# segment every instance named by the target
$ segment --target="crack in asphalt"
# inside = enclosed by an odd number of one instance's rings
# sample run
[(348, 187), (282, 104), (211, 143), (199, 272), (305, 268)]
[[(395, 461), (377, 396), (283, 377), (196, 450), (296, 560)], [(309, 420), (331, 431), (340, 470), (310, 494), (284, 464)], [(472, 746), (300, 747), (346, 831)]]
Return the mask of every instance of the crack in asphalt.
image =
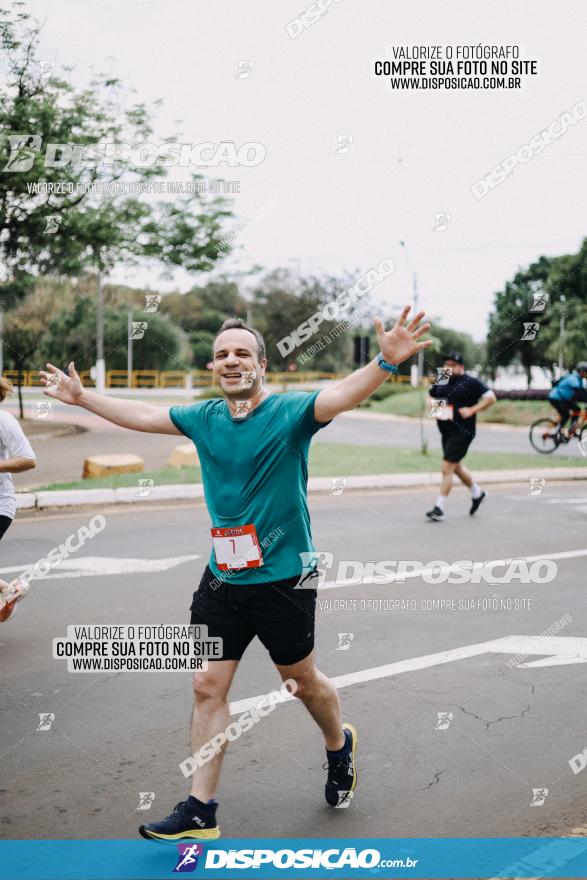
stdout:
[(502, 716), (497, 719), (488, 721), (474, 713), (465, 709), (466, 708), (460, 706), (458, 707), (463, 713), (471, 716), (483, 722), (486, 726), (487, 731), (491, 725), (499, 723), (506, 720), (522, 719), (530, 710), (530, 704), (518, 715), (506, 716)]

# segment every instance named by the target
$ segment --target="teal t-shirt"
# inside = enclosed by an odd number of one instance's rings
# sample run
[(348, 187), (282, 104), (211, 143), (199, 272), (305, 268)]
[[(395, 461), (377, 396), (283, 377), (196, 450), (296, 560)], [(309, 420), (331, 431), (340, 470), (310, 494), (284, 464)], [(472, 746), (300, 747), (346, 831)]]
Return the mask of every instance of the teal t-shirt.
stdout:
[(214, 574), (231, 583), (261, 583), (299, 576), (303, 567), (300, 552), (314, 552), (307, 500), (308, 454), (312, 436), (328, 423), (318, 423), (314, 417), (314, 404), (318, 393), (288, 392), (268, 396), (244, 418), (232, 418), (225, 398), (218, 398), (187, 406), (172, 406), (168, 413), (176, 427), (194, 442), (200, 460), (205, 499), (213, 527), (222, 528), (254, 524), (263, 557), (263, 565), (239, 570), (219, 571), (212, 548), (209, 565)]

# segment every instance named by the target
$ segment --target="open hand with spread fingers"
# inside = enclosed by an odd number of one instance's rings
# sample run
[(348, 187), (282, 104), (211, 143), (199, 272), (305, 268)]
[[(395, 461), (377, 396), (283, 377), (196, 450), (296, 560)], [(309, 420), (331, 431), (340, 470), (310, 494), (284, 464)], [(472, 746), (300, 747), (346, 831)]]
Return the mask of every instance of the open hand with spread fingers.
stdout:
[(398, 365), (420, 351), (432, 345), (432, 340), (417, 342), (430, 328), (430, 323), (425, 323), (419, 326), (426, 313), (422, 311), (416, 314), (407, 324), (406, 322), (412, 307), (408, 305), (403, 308), (401, 313), (391, 330), (386, 332), (383, 321), (379, 318), (375, 318), (374, 323), (380, 350), (386, 362)]
[(43, 387), (43, 393), (47, 396), (68, 404), (78, 404), (83, 391), (83, 387), (79, 376), (74, 367), (74, 362), (70, 362), (68, 366), (69, 375), (48, 362), (46, 371), (40, 371), (40, 376)]

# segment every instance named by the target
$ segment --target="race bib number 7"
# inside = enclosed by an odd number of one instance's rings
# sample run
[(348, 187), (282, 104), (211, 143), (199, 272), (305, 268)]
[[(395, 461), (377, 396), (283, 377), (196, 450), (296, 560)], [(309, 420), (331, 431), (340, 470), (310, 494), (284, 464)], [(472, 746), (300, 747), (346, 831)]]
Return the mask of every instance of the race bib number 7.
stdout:
[(220, 570), (235, 570), (260, 567), (263, 563), (261, 549), (254, 524), (226, 528), (212, 528), (211, 533), (213, 542), (216, 564)]

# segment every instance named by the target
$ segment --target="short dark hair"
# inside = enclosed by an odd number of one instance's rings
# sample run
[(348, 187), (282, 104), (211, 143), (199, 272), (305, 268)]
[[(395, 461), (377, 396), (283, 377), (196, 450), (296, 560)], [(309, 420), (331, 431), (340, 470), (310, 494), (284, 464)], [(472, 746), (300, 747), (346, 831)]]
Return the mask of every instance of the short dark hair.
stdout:
[(225, 320), (216, 335), (215, 340), (223, 331), (231, 329), (242, 329), (252, 333), (256, 340), (258, 349), (258, 359), (261, 360), (266, 357), (266, 349), (265, 342), (262, 335), (255, 329), (247, 325), (242, 319), (235, 317)]

